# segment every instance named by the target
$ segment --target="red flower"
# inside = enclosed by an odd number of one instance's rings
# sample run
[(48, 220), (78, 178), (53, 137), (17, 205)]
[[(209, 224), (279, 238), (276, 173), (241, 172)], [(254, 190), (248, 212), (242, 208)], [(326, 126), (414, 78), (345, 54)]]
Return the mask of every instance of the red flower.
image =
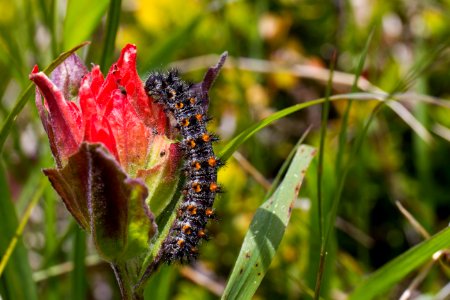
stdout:
[[(36, 102), (40, 117), (49, 139), (52, 152), (58, 168), (44, 170), (56, 191), (59, 193), (68, 209), (83, 228), (93, 234), (99, 253), (108, 261), (116, 261), (136, 256), (146, 249), (150, 238), (156, 231), (149, 205), (155, 214), (159, 214), (173, 196), (179, 176), (174, 176), (178, 168), (179, 158), (177, 145), (171, 140), (172, 136), (167, 118), (162, 109), (147, 96), (136, 70), (136, 47), (128, 44), (122, 51), (120, 58), (109, 70), (105, 79), (97, 65), (89, 73), (76, 55), (71, 56), (53, 72), (50, 79), (35, 67), (29, 77), (37, 85)], [(43, 103), (41, 95), (45, 98)]]
[[(103, 143), (106, 148), (111, 152), (124, 168), (129, 168), (133, 165), (142, 165), (145, 160), (149, 150), (149, 144), (165, 133), (167, 119), (161, 108), (150, 101), (146, 94), (142, 83), (136, 71), (136, 47), (128, 44), (123, 50), (117, 63), (111, 67), (105, 80), (98, 66), (94, 66), (89, 74), (76, 55), (70, 57), (52, 73), (51, 80), (43, 73), (34, 68), (30, 77), (36, 84), (46, 99), (44, 108), (38, 92), (36, 102), (42, 122), (49, 135), (53, 153), (59, 165), (63, 165), (67, 158), (77, 151), (82, 141)], [(72, 92), (79, 92), (73, 96)]]

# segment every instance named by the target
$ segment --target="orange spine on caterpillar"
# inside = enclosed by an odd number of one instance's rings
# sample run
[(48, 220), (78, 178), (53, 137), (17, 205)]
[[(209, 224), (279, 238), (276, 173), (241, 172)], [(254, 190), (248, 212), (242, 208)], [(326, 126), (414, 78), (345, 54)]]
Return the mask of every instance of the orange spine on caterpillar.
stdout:
[(160, 259), (168, 263), (175, 261), (188, 262), (198, 257), (198, 246), (201, 241), (208, 238), (205, 228), (208, 220), (214, 218), (214, 212), (212, 208), (216, 194), (220, 192), (221, 189), (217, 182), (217, 170), (222, 164), (213, 151), (212, 143), (218, 140), (217, 136), (207, 131), (206, 124), (210, 119), (207, 114), (209, 103), (208, 92), (224, 63), (227, 56), (226, 52), (221, 57), (217, 65), (208, 69), (202, 82), (195, 84), (189, 84), (180, 79), (176, 70), (172, 70), (166, 73), (152, 72), (145, 83), (146, 93), (157, 102), (164, 106), (165, 110), (175, 119), (177, 128), (182, 138), (180, 145), (184, 153), (186, 181), (183, 191), (183, 199), (178, 209), (177, 217), (173, 224), (167, 237), (163, 242), (160, 252)]

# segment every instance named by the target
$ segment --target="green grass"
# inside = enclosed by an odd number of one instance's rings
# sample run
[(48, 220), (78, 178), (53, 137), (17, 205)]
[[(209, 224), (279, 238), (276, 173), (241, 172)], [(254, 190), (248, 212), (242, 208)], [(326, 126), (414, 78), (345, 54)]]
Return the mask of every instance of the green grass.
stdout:
[(245, 237), (238, 257), (234, 266), (223, 295), (221, 299), (251, 299), (262, 281), (270, 266), (288, 224), (297, 195), (309, 165), (316, 153), (316, 149), (312, 147), (302, 145), (298, 148), (286, 174), (284, 179), (280, 184), (274, 194), (261, 205), (256, 212), (254, 217)]
[[(0, 3), (3, 14), (0, 25), (0, 146), (2, 169), (0, 175), (0, 295), (5, 299), (82, 299), (95, 297), (97, 287), (108, 286), (112, 299), (119, 299), (120, 294), (109, 264), (89, 259), (96, 255), (92, 243), (74, 222), (40, 171), (54, 163), (32, 100), (35, 88), (27, 78), (35, 63), (48, 74), (71, 53), (77, 52), (87, 65), (98, 64), (106, 72), (126, 42), (138, 46), (138, 67), (143, 79), (150, 70), (159, 70), (183, 60), (183, 70), (196, 70), (181, 75), (188, 80), (199, 81), (206, 68), (217, 61), (210, 55), (229, 51), (229, 61), (211, 91), (209, 113), (213, 118), (209, 128), (223, 137), (215, 151), (227, 165), (219, 171), (219, 180), (227, 191), (216, 200), (215, 208), (219, 219), (207, 226), (213, 239), (201, 246), (199, 263), (189, 269), (179, 265), (164, 266), (152, 276), (144, 290), (145, 299), (245, 299), (332, 299), (337, 295), (345, 295), (352, 299), (397, 299), (423, 270), (428, 270), (414, 292), (423, 297), (436, 297), (448, 282), (448, 266), (431, 258), (439, 250), (449, 248), (449, 201), (450, 172), (448, 157), (450, 145), (441, 132), (436, 133), (436, 124), (450, 128), (450, 59), (448, 47), (450, 3), (421, 3), (420, 9), (398, 1), (373, 3), (362, 10), (349, 2), (337, 7), (326, 1), (275, 2), (227, 1), (220, 2), (146, 1), (85, 1), (68, 1), (65, 8), (60, 1), (36, 0), (29, 2)], [(395, 205), (398, 200), (432, 236), (425, 241)], [(175, 216), (176, 198), (159, 217), (160, 233), (166, 232)], [(251, 169), (234, 158), (236, 151), (249, 162)], [(157, 253), (154, 247), (145, 260), (146, 267)], [(314, 147), (319, 152), (316, 159), (307, 156)], [(133, 270), (141, 275), (145, 274), (145, 267), (137, 266)], [(272, 185), (261, 185), (256, 172)], [(292, 215), (280, 210), (292, 204)]]

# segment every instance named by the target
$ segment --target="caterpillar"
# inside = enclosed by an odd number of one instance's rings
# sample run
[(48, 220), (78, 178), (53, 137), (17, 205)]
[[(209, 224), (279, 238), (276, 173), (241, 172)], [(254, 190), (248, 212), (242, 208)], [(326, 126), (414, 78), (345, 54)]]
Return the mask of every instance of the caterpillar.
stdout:
[(175, 261), (188, 262), (196, 259), (198, 255), (198, 246), (202, 240), (207, 240), (206, 225), (209, 219), (214, 218), (213, 204), (217, 193), (221, 192), (221, 188), (217, 182), (217, 170), (222, 164), (219, 158), (215, 155), (212, 144), (218, 140), (217, 136), (207, 131), (206, 124), (210, 119), (207, 114), (209, 103), (208, 92), (224, 63), (227, 56), (226, 51), (220, 58), (216, 66), (209, 68), (201, 82), (197, 84), (188, 84), (180, 78), (176, 70), (171, 70), (165, 73), (155, 72), (150, 74), (145, 83), (145, 88), (147, 95), (153, 98), (155, 102), (160, 103), (164, 108), (174, 119), (181, 136), (180, 144), (185, 161), (184, 166), (186, 180), (183, 190), (183, 198), (177, 212), (177, 217), (171, 227), (168, 235), (162, 243), (159, 259), (168, 263)]

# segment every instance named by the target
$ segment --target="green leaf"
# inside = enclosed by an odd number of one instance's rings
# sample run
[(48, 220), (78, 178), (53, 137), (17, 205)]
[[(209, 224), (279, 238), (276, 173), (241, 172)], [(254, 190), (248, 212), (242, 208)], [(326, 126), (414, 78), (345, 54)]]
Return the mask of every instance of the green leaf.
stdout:
[[(21, 94), (14, 105), (12, 111), (8, 115), (0, 130), (0, 153), (2, 152), (4, 144), (14, 122), (18, 115), (22, 110), (25, 105), (32, 95), (34, 91), (34, 84), (30, 82), (30, 84)], [(88, 44), (88, 41), (78, 45), (68, 51), (61, 53), (48, 67), (44, 69), (44, 73), (48, 75), (60, 64), (68, 57), (76, 51), (82, 47)]]
[(235, 265), (231, 274), (223, 295), (221, 299), (251, 299), (256, 291), (269, 267), (283, 236), (291, 215), (292, 207), (297, 196), (306, 171), (311, 161), (315, 154), (316, 150), (309, 146), (303, 145), (299, 147), (284, 179), (272, 197), (262, 204), (256, 212), (245, 238)]
[(437, 252), (443, 249), (450, 247), (450, 228), (446, 228), (429, 239), (417, 245), (385, 265), (365, 279), (350, 295), (349, 300), (359, 300), (372, 299), (386, 291), (405, 277), (412, 271), (419, 267), (427, 261)]
[(88, 39), (100, 23), (103, 16), (108, 6), (109, 0), (98, 0), (94, 2), (90, 0), (68, 0), (67, 11), (64, 23), (63, 38), (63, 45), (65, 49), (72, 47)]
[(107, 72), (107, 68), (111, 65), (112, 59), (113, 53), (114, 55), (115, 43), (118, 29), (120, 20), (121, 6), (121, 0), (111, 0), (110, 3), (107, 20), (106, 33), (101, 61), (100, 66), (102, 71), (105, 73)]
[[(152, 242), (150, 250), (147, 254), (141, 267), (141, 271), (138, 278), (140, 278), (133, 290), (138, 294), (143, 293), (146, 285), (150, 277), (158, 268), (161, 261), (157, 261), (156, 258), (159, 251), (163, 242), (169, 233), (172, 225), (177, 216), (176, 208), (182, 200), (184, 196), (181, 196), (181, 193), (178, 192), (172, 199), (172, 200), (157, 218), (156, 220), (158, 231), (158, 235)], [(180, 191), (182, 186), (182, 182), (179, 182), (178, 191)]]
[[(0, 289), (3, 299), (38, 299), (35, 283), (32, 279), (32, 274), (28, 259), (27, 251), (19, 238), (14, 250), (11, 254), (10, 258), (13, 263), (7, 264), (3, 274), (0, 278)], [(0, 218), (2, 221), (0, 239), (0, 255), (2, 258), (14, 237), (19, 224), (17, 217), (16, 212), (8, 192), (9, 190), (4, 171), (2, 166), (0, 166)]]
[(317, 211), (319, 223), (318, 224), (318, 231), (321, 243), (320, 252), (320, 260), (315, 289), (315, 300), (319, 299), (320, 292), (324, 268), (323, 268), (325, 261), (325, 250), (327, 245), (325, 236), (324, 235), (324, 213), (327, 200), (325, 200), (330, 198), (327, 193), (324, 193), (323, 184), (324, 156), (325, 158), (325, 142), (327, 134), (328, 122), (330, 106), (330, 95), (332, 88), (332, 83), (336, 58), (334, 54), (331, 66), (325, 94), (325, 101), (322, 107), (322, 116), (320, 132), (319, 152), (318, 159), (317, 185)]
[(279, 111), (273, 114), (259, 122), (249, 127), (238, 135), (225, 146), (220, 153), (219, 157), (225, 162), (236, 150), (236, 149), (253, 135), (265, 127), (269, 125), (275, 121), (280, 119), (288, 115), (314, 105), (322, 103), (326, 100), (322, 97), (321, 99), (313, 100), (308, 102), (295, 105)]

